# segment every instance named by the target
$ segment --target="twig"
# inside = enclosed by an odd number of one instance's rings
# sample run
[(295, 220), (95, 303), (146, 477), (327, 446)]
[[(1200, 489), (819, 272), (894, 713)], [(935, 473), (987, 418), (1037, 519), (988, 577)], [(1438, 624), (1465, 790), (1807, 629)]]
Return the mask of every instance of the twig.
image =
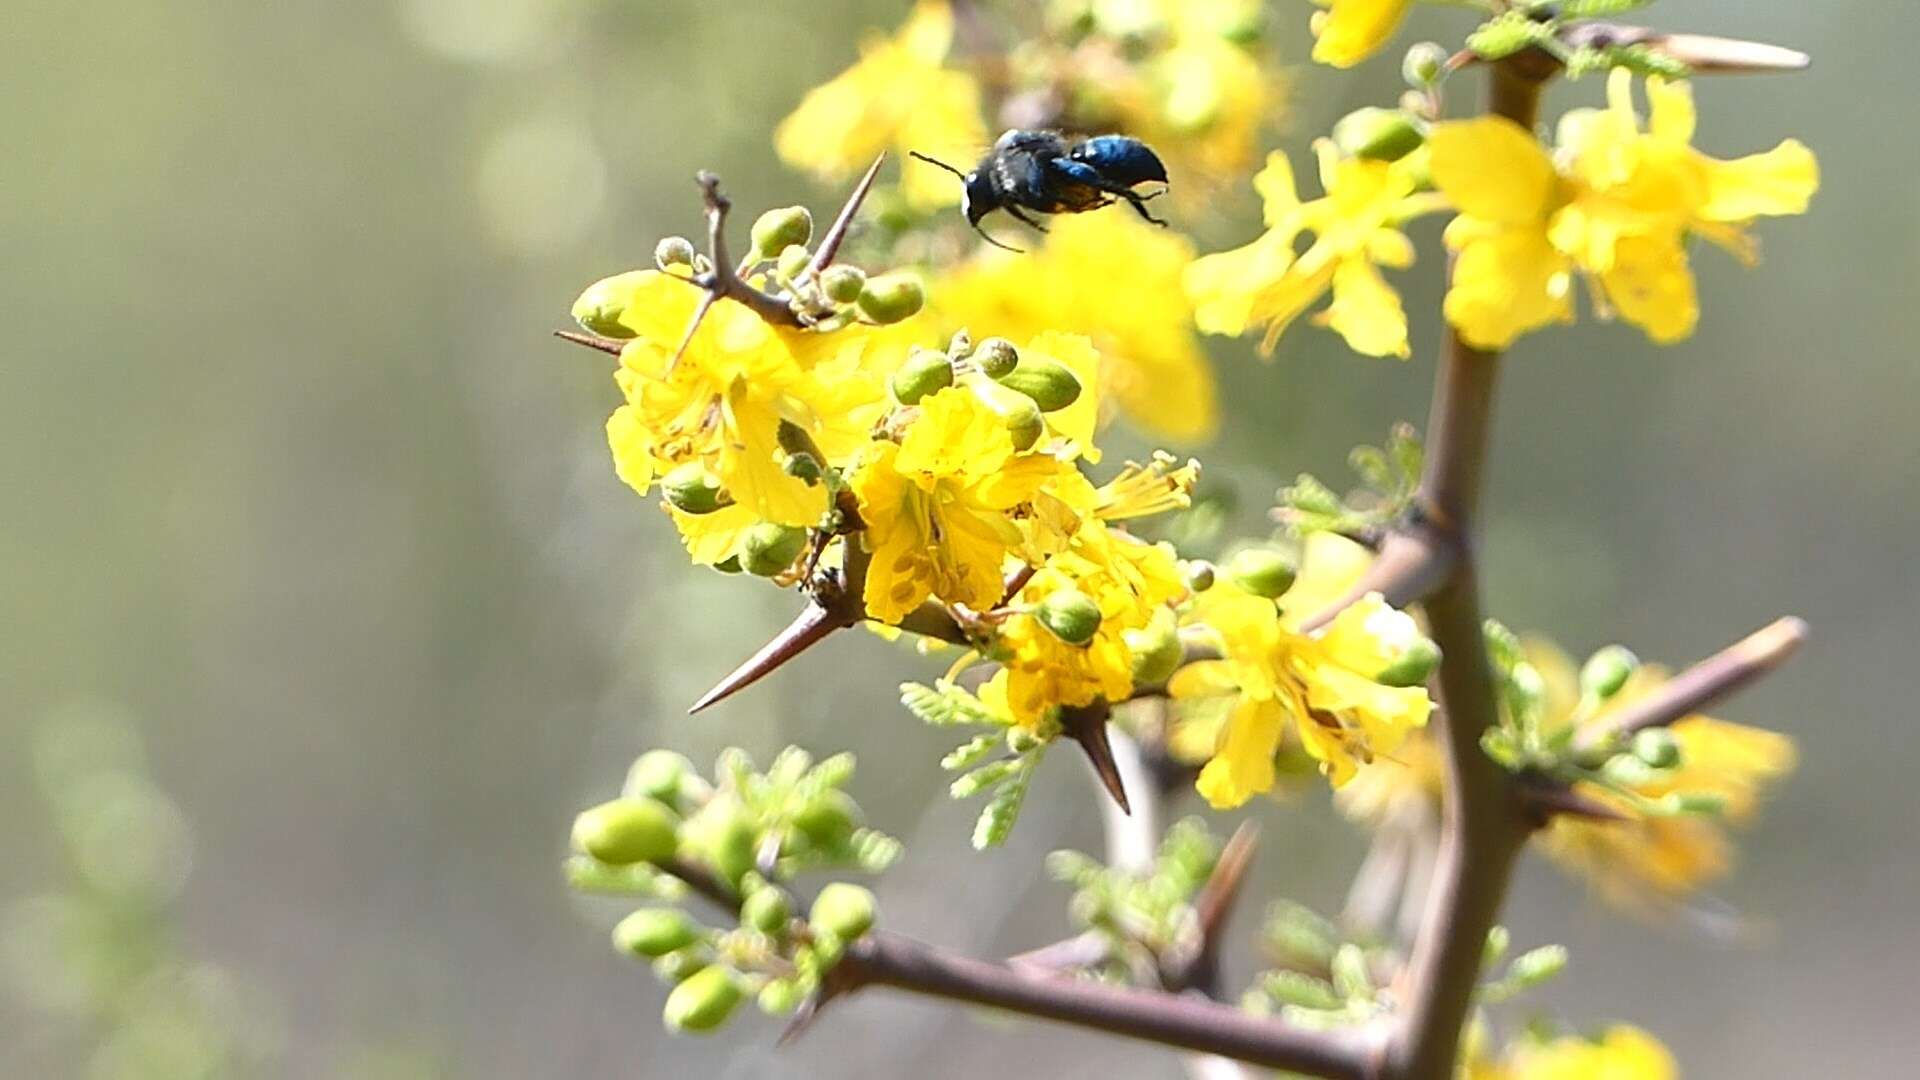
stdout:
[[(1451, 1075), (1478, 976), (1484, 943), (1503, 903), (1515, 859), (1528, 832), (1513, 778), (1479, 750), (1481, 734), (1496, 722), (1496, 693), (1484, 640), (1473, 554), (1476, 515), (1485, 473), (1499, 356), (1473, 349), (1450, 329), (1432, 403), (1426, 466), (1418, 499), (1426, 525), (1450, 540), (1451, 567), (1425, 604), (1433, 638), (1443, 654), (1437, 677), (1442, 705), (1441, 744), (1447, 769), (1441, 842), (1426, 906), (1408, 966), (1406, 1004), (1383, 1063), (1388, 1075), (1423, 1080)], [(1533, 131), (1542, 87), (1554, 67), (1524, 54), (1492, 66), (1489, 111)]]
[[(769, 324), (798, 327), (803, 323), (785, 299), (761, 291), (740, 278), (729, 257), (725, 234), (726, 219), (732, 203), (721, 191), (719, 176), (703, 170), (695, 175), (704, 201), (708, 231), (708, 255), (712, 266), (706, 273), (695, 276), (691, 281), (713, 295), (735, 300), (747, 307)], [(697, 324), (697, 318), (686, 334), (689, 338)]]
[(1629, 736), (1641, 730), (1671, 724), (1731, 694), (1781, 666), (1805, 641), (1808, 625), (1801, 619), (1786, 616), (1690, 667), (1647, 694), (1607, 714), (1576, 736), (1576, 749), (1588, 749), (1620, 736)]
[(1309, 1031), (1198, 997), (1113, 986), (1092, 981), (1036, 976), (1006, 965), (960, 957), (896, 934), (876, 929), (850, 945), (833, 974), (843, 993), (871, 985), (889, 986), (914, 993), (990, 1006), (1128, 1037), (1315, 1076), (1363, 1080), (1380, 1034), (1373, 1029)]

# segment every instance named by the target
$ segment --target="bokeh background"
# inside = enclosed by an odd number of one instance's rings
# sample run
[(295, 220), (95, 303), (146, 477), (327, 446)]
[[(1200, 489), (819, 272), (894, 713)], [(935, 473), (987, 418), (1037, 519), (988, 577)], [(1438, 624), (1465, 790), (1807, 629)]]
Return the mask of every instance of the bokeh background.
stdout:
[[(910, 659), (861, 634), (696, 720), (682, 706), (782, 620), (791, 598), (687, 566), (663, 520), (613, 479), (600, 431), (615, 394), (602, 360), (547, 338), (582, 284), (645, 260), (657, 235), (696, 229), (695, 168), (716, 168), (743, 207), (837, 199), (776, 165), (768, 132), (803, 90), (849, 62), (862, 27), (896, 23), (903, 5), (869, 2), (706, 4), (660, 0), (350, 0), (327, 4), (12, 0), (0, 25), (0, 441), (0, 636), (0, 903), (67, 887), (72, 875), (27, 747), (46, 725), (121, 716), (144, 737), (151, 776), (192, 830), (191, 867), (171, 930), (181, 953), (227, 971), (262, 1047), (259, 1074), (295, 1076), (1175, 1076), (1174, 1055), (879, 994), (838, 1009), (797, 1046), (775, 1051), (770, 1023), (727, 1041), (667, 1040), (657, 1024), (662, 988), (604, 943), (618, 909), (569, 897), (557, 871), (571, 813), (615, 787), (632, 753), (665, 743), (706, 761), (723, 745), (859, 750), (858, 796), (910, 852), (878, 889), (893, 925), (970, 951), (1014, 951), (1061, 933), (1064, 894), (1037, 872), (1043, 851), (1098, 843), (1098, 811), (1072, 754), (1051, 761), (1008, 851), (980, 856), (964, 846), (972, 809), (947, 803), (936, 762), (944, 743), (893, 704)], [(1721, 712), (1795, 735), (1805, 755), (1720, 895), (1742, 914), (1737, 936), (1623, 920), (1541, 864), (1526, 867), (1508, 913), (1518, 942), (1566, 941), (1575, 967), (1542, 1001), (1570, 1019), (1631, 1019), (1663, 1035), (1696, 1076), (1902, 1075), (1920, 1053), (1908, 992), (1920, 955), (1912, 696), (1920, 503), (1919, 372), (1920, 156), (1907, 107), (1912, 17), (1899, 5), (1698, 0), (1656, 8), (1665, 25), (1742, 34), (1810, 50), (1810, 74), (1702, 84), (1703, 146), (1726, 156), (1799, 134), (1819, 151), (1826, 179), (1810, 217), (1769, 224), (1759, 272), (1702, 254), (1703, 328), (1685, 346), (1657, 351), (1629, 329), (1594, 324), (1528, 339), (1511, 362), (1499, 420), (1485, 567), (1495, 613), (1584, 649), (1620, 639), (1647, 656), (1685, 662), (1787, 611), (1808, 617), (1816, 634), (1801, 659)], [(1216, 343), (1228, 433), (1206, 451), (1210, 480), (1240, 493), (1240, 525), (1255, 529), (1272, 490), (1304, 468), (1338, 476), (1346, 449), (1424, 411), (1432, 348), (1405, 364), (1350, 358), (1331, 336), (1301, 328), (1273, 367), (1239, 343)], [(1316, 799), (1256, 811), (1267, 824), (1258, 885), (1332, 908), (1361, 852), (1361, 835)], [(1291, 149), (1350, 108), (1397, 93), (1397, 61), (1386, 55), (1351, 76), (1305, 67), (1304, 11), (1281, 11), (1297, 78)], [(8, 996), (0, 1005), (0, 1075), (72, 1075), (87, 1051), (68, 1026)], [(1423, 347), (1438, 340), (1436, 258), (1402, 279)], [(1458, 13), (1422, 13), (1406, 40), (1461, 31)], [(1250, 207), (1207, 247), (1238, 243), (1254, 226)], [(1558, 105), (1598, 98), (1594, 81), (1556, 91)]]

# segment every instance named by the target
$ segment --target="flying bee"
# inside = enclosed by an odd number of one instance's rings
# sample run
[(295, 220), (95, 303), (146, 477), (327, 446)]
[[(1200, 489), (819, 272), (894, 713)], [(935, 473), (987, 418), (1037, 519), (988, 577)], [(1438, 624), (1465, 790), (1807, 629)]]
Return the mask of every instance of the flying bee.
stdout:
[(1166, 222), (1153, 216), (1144, 204), (1165, 191), (1164, 186), (1143, 196), (1133, 188), (1152, 181), (1164, 185), (1169, 181), (1163, 163), (1143, 141), (1122, 135), (1103, 135), (1071, 141), (1056, 132), (1013, 129), (1005, 132), (971, 172), (965, 173), (946, 163), (914, 151), (912, 156), (953, 173), (964, 181), (962, 210), (969, 224), (989, 243), (1013, 251), (1021, 250), (993, 239), (979, 224), (987, 214), (999, 208), (1040, 233), (1048, 230), (1027, 212), (1050, 214), (1084, 212), (1124, 200), (1147, 221), (1164, 227)]

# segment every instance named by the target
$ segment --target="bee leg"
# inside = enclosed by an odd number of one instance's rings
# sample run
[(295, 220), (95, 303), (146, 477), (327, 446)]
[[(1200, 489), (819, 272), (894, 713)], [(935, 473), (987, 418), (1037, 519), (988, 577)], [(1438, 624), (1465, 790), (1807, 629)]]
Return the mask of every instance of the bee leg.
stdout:
[(1015, 205), (1007, 205), (1004, 209), (1017, 220), (1037, 231), (1044, 234), (1050, 230)]
[(1165, 220), (1157, 218), (1145, 206), (1148, 197), (1143, 197), (1128, 190), (1115, 193), (1124, 199), (1137, 211), (1140, 216), (1148, 222), (1165, 228), (1168, 224)]

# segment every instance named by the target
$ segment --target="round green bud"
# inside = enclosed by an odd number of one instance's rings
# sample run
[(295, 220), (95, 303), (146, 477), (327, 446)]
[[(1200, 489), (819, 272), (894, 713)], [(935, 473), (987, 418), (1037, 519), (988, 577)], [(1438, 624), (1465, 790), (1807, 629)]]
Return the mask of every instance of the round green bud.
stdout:
[(1033, 612), (1039, 622), (1058, 638), (1069, 645), (1082, 646), (1089, 644), (1098, 632), (1102, 619), (1102, 614), (1097, 604), (1091, 597), (1077, 589), (1063, 588), (1053, 592), (1043, 599)]
[(795, 1012), (806, 1000), (807, 992), (797, 980), (788, 978), (771, 979), (762, 987), (757, 996), (757, 1004), (763, 1012), (770, 1016), (786, 1016)]
[(918, 313), (925, 303), (924, 285), (916, 275), (906, 272), (895, 272), (867, 279), (856, 301), (859, 311), (873, 322), (884, 325), (900, 322)]
[(687, 238), (679, 236), (663, 237), (657, 244), (654, 254), (654, 265), (663, 272), (678, 268), (691, 268), (696, 262), (696, 248)]
[(1425, 40), (1410, 47), (1403, 60), (1402, 74), (1408, 85), (1416, 89), (1425, 89), (1437, 82), (1444, 73), (1449, 56), (1446, 49), (1437, 43)]
[(1334, 142), (1344, 154), (1355, 157), (1383, 161), (1396, 161), (1421, 146), (1426, 139), (1420, 123), (1403, 111), (1376, 107), (1365, 107), (1348, 114), (1334, 125), (1332, 133)]
[(623, 795), (650, 798), (670, 807), (677, 803), (683, 780), (694, 771), (692, 764), (685, 756), (671, 751), (655, 749), (643, 753), (631, 764), (623, 789)]
[(835, 303), (852, 303), (857, 300), (866, 283), (866, 275), (859, 267), (842, 264), (828, 267), (820, 273), (819, 282), (822, 292)]
[(825, 886), (817, 896), (810, 910), (809, 925), (815, 929), (827, 932), (843, 942), (855, 940), (871, 928), (876, 918), (876, 901), (874, 895), (866, 888), (849, 883), (835, 882)]
[(643, 862), (659, 862), (672, 857), (677, 845), (677, 821), (671, 810), (651, 798), (621, 797), (584, 811), (576, 817), (572, 832), (573, 846), (604, 864), (620, 866)]
[(1608, 645), (1593, 653), (1581, 668), (1579, 679), (1582, 694), (1601, 700), (1610, 699), (1622, 689), (1640, 665), (1640, 661), (1631, 651), (1620, 645)]
[(1019, 363), (1016, 368), (998, 379), (1001, 384), (1033, 399), (1043, 413), (1066, 408), (1079, 398), (1082, 388), (1078, 377), (1064, 365), (1050, 359), (1030, 357)]
[(613, 928), (612, 937), (615, 948), (621, 952), (640, 957), (658, 958), (696, 943), (702, 935), (702, 928), (684, 912), (676, 908), (649, 908), (635, 911), (624, 918)]
[(1184, 653), (1171, 612), (1163, 610), (1156, 613), (1146, 627), (1123, 631), (1123, 638), (1132, 655), (1133, 680), (1139, 685), (1156, 685), (1166, 682), (1180, 666)]
[(1228, 576), (1233, 583), (1249, 593), (1271, 599), (1278, 598), (1291, 587), (1297, 577), (1297, 569), (1293, 559), (1285, 553), (1271, 548), (1248, 548), (1236, 554), (1227, 567)]
[(1642, 730), (1633, 735), (1631, 746), (1633, 755), (1648, 766), (1655, 769), (1671, 769), (1680, 763), (1682, 754), (1680, 745), (1674, 735), (1665, 728), (1656, 727)]
[(698, 853), (729, 886), (736, 887), (756, 865), (758, 835), (752, 815), (733, 797), (716, 797), (704, 812)]
[(1034, 446), (1045, 433), (1045, 421), (1037, 403), (1026, 395), (1009, 389), (990, 379), (976, 378), (967, 384), (1002, 421), (1011, 436), (1016, 451), (1025, 451)]
[(1184, 563), (1182, 567), (1187, 585), (1193, 592), (1204, 592), (1212, 587), (1216, 579), (1216, 569), (1212, 563), (1205, 560), (1191, 560)]
[(833, 788), (806, 803), (793, 817), (792, 823), (814, 847), (831, 850), (847, 842), (861, 819), (860, 809), (854, 799), (842, 791)]
[(772, 258), (782, 255), (789, 247), (806, 245), (811, 238), (813, 223), (811, 213), (801, 205), (768, 210), (761, 214), (753, 224), (750, 235), (754, 254), (761, 258)]
[(1431, 641), (1423, 636), (1417, 638), (1407, 646), (1399, 659), (1377, 674), (1374, 681), (1386, 686), (1404, 688), (1424, 685), (1437, 666), (1441, 658), (1440, 649)]
[(1009, 339), (1001, 337), (990, 337), (979, 343), (970, 354), (971, 358), (988, 377), (997, 380), (1016, 370), (1020, 357), (1017, 349)]
[(811, 260), (811, 255), (807, 249), (800, 245), (789, 245), (778, 253), (776, 260), (776, 269), (780, 277), (787, 280), (793, 280), (802, 273)]
[(744, 998), (745, 992), (739, 978), (727, 966), (714, 965), (705, 968), (682, 981), (668, 997), (663, 1014), (666, 1025), (673, 1030), (683, 1032), (704, 1032), (716, 1029), (726, 1021)]
[(704, 943), (698, 943), (665, 953), (654, 960), (652, 967), (655, 976), (664, 982), (677, 984), (705, 969), (715, 961), (714, 952)]
[(663, 494), (667, 502), (675, 508), (687, 514), (700, 515), (711, 513), (732, 504), (732, 498), (721, 486), (718, 478), (700, 462), (686, 462), (667, 473), (661, 482)]
[(744, 569), (757, 576), (771, 577), (789, 568), (805, 547), (807, 536), (806, 530), (800, 527), (763, 522), (750, 527), (742, 540), (741, 563)]
[(783, 888), (771, 884), (765, 885), (749, 894), (742, 905), (740, 913), (740, 924), (772, 937), (779, 937), (785, 933), (793, 916), (792, 902)]
[(915, 405), (923, 398), (953, 384), (954, 374), (950, 359), (946, 354), (916, 346), (900, 368), (892, 377), (889, 384), (895, 398), (903, 405)]
[(630, 271), (596, 281), (580, 294), (571, 309), (571, 315), (584, 330), (607, 337), (625, 339), (635, 337), (635, 332), (621, 324), (620, 318), (631, 303), (645, 271)]

